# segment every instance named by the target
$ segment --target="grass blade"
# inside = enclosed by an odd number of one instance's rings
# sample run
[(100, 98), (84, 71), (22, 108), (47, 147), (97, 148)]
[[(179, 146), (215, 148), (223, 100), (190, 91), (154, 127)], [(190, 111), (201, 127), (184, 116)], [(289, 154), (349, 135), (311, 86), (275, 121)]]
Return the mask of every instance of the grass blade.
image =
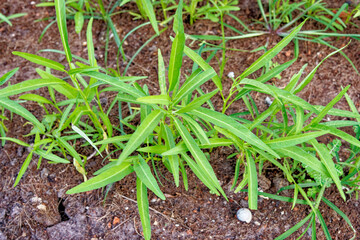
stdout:
[(150, 240), (151, 238), (151, 226), (149, 210), (149, 205), (147, 193), (147, 188), (145, 184), (143, 183), (139, 177), (138, 176), (136, 181), (137, 195), (137, 203), (140, 217), (142, 225), (144, 237), (146, 240)]
[(319, 144), (315, 138), (311, 142), (319, 156), (321, 160), (328, 172), (338, 189), (342, 198), (346, 201), (346, 198), (342, 188), (342, 185), (336, 170), (335, 165), (332, 159), (332, 157), (328, 150), (324, 144)]
[(143, 184), (157, 195), (160, 199), (164, 200), (166, 199), (159, 187), (154, 176), (152, 175), (150, 167), (148, 165), (144, 159), (139, 155), (138, 156), (138, 160), (133, 161), (135, 162), (133, 167), (136, 173), (137, 177), (141, 180)]
[(305, 22), (303, 22), (298, 26), (287, 36), (278, 43), (275, 47), (268, 51), (258, 59), (241, 74), (238, 78), (240, 80), (244, 78), (257, 70), (262, 67), (267, 63), (280, 52), (283, 48), (289, 44), (291, 40), (295, 37), (300, 30), (302, 26), (303, 26)]
[(253, 210), (257, 210), (258, 192), (258, 184), (256, 167), (255, 162), (251, 155), (251, 154), (248, 149), (246, 152), (246, 156), (248, 169), (248, 194), (249, 200), (248, 198), (249, 208)]
[[(174, 178), (175, 183), (178, 188), (179, 184), (179, 160), (178, 155), (171, 155), (167, 156)], [(175, 147), (175, 143), (173, 134), (172, 134), (171, 130), (167, 125), (163, 124), (162, 123), (162, 128), (163, 136), (167, 150), (169, 150)]]
[(137, 147), (139, 147), (152, 132), (159, 123), (164, 114), (159, 110), (154, 110), (148, 115), (132, 135), (121, 154), (117, 162), (117, 164), (119, 164), (128, 157), (131, 153), (135, 151)]
[(141, 0), (141, 3), (146, 14), (149, 19), (150, 22), (153, 28), (157, 35), (160, 35), (156, 18), (153, 6), (151, 0)]
[(201, 171), (211, 180), (213, 186), (220, 191), (225, 198), (226, 198), (226, 196), (220, 185), (218, 180), (210, 164), (204, 154), (198, 146), (198, 145), (184, 126), (177, 118), (174, 118), (174, 122), (175, 126), (185, 143), (187, 147), (196, 161), (199, 166)]
[(6, 98), (0, 98), (0, 106), (1, 106), (8, 110), (21, 116), (30, 122), (43, 132), (45, 131), (45, 126), (37, 120), (37, 118), (25, 108), (16, 102)]
[(312, 211), (309, 215), (296, 224), (291, 228), (287, 231), (276, 238), (274, 239), (277, 240), (283, 240), (287, 238), (295, 232), (309, 220), (313, 215)]
[(40, 56), (28, 53), (14, 51), (12, 54), (27, 59), (27, 60), (40, 65), (56, 70), (66, 72), (65, 70), (65, 66), (57, 62)]
[(193, 78), (189, 78), (181, 87), (178, 92), (174, 97), (173, 104), (177, 104), (180, 101), (186, 96), (191, 93), (198, 87), (200, 86), (208, 80), (215, 76), (216, 74), (215, 70), (213, 69), (207, 69), (202, 73), (197, 75)]
[(76, 126), (72, 124), (72, 129), (76, 132), (82, 137), (97, 151), (101, 157), (103, 157), (101, 153), (100, 153), (98, 149), (88, 136), (80, 129)]
[(10, 71), (6, 73), (1, 77), (0, 78), (0, 86), (7, 82), (19, 69), (19, 67), (18, 67), (14, 69), (13, 69)]
[(19, 182), (27, 169), (29, 165), (32, 158), (33, 152), (32, 150), (26, 158), (20, 170), (13, 186), (16, 187)]
[(72, 194), (89, 191), (103, 187), (111, 183), (113, 183), (119, 181), (134, 171), (129, 162), (123, 162), (122, 164), (118, 165), (116, 165), (107, 170), (103, 172), (99, 175), (71, 189), (66, 192), (68, 194)]
[(164, 61), (162, 56), (161, 51), (162, 50), (158, 49), (158, 74), (160, 90), (162, 95), (163, 95), (167, 94), (166, 85), (166, 79), (165, 66)]
[(228, 116), (221, 113), (204, 108), (199, 108), (190, 112), (195, 115), (220, 127), (224, 128), (228, 130), (243, 140), (251, 144), (256, 146), (261, 149), (268, 152), (277, 158), (279, 158), (278, 154), (275, 152), (248, 129)]
[[(205, 71), (209, 69), (213, 69), (201, 56), (191, 49), (189, 47), (185, 46), (184, 49), (184, 53), (193, 61), (197, 64)], [(216, 74), (212, 79), (215, 84), (219, 89), (221, 92), (222, 88), (222, 85), (220, 77)]]
[(59, 31), (62, 42), (67, 60), (69, 64), (71, 63), (72, 59), (72, 57), (68, 41), (68, 35), (66, 21), (66, 10), (65, 1), (63, 0), (55, 0), (55, 6), (57, 21)]
[(315, 132), (305, 133), (297, 135), (282, 137), (274, 139), (268, 141), (264, 141), (267, 145), (273, 149), (279, 149), (292, 146), (303, 143), (321, 136), (328, 133), (328, 131), (317, 131)]
[(306, 152), (306, 151), (299, 147), (293, 146), (294, 147), (289, 147), (275, 150), (283, 155), (291, 158), (305, 164), (314, 170), (326, 176), (330, 177), (325, 167), (317, 158)]

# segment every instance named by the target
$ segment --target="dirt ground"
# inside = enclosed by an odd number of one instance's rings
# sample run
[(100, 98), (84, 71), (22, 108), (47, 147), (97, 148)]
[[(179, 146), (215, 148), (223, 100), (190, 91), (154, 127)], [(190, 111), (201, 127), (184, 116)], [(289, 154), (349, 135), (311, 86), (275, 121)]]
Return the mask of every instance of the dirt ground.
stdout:
[[(19, 170), (28, 153), (26, 148), (8, 142), (0, 151), (0, 240), (13, 239), (141, 239), (141, 225), (136, 203), (135, 175), (131, 175), (112, 186), (106, 199), (103, 192), (99, 190), (73, 195), (65, 195), (66, 191), (82, 182), (83, 178), (71, 165), (52, 165), (43, 161), (40, 169), (36, 169), (37, 159), (34, 158), (19, 185), (14, 188), (13, 184)], [(211, 153), (211, 163), (230, 201), (211, 194), (192, 172), (188, 170), (189, 190), (185, 191), (182, 185), (178, 188), (169, 180), (173, 178), (161, 165), (159, 170), (163, 176), (161, 189), (166, 195), (166, 201), (157, 198), (153, 193), (149, 193), (152, 233), (153, 239), (273, 239), (307, 216), (310, 211), (308, 206), (298, 205), (291, 211), (291, 204), (259, 197), (258, 211), (253, 211), (253, 220), (249, 223), (239, 222), (235, 216), (237, 209), (248, 206), (245, 193), (234, 194), (230, 189), (234, 173), (235, 158), (226, 159), (234, 150), (230, 148), (219, 148)], [(37, 19), (54, 16), (54, 10), (47, 8), (36, 8), (34, 2), (26, 1), (1, 0), (0, 5), (1, 14), (9, 15), (20, 12), (27, 12), (27, 16), (12, 20), (12, 28), (4, 23), (0, 24), (0, 76), (17, 66), (21, 68), (11, 80), (11, 84), (38, 77), (35, 70), (36, 65), (11, 54), (13, 50), (34, 53), (42, 49), (63, 49), (55, 23), (47, 32), (39, 44), (38, 39), (43, 29), (50, 21), (33, 22)], [(312, 82), (298, 95), (313, 104), (325, 105), (341, 91), (342, 87), (352, 85), (348, 93), (360, 111), (360, 78), (349, 63), (339, 53), (324, 62), (318, 70)], [(170, 56), (171, 41), (168, 36), (174, 34), (168, 29), (143, 49), (129, 69), (128, 75), (149, 76), (141, 83), (148, 85), (151, 93), (158, 93), (157, 72), (157, 49), (160, 48), (167, 64)], [(299, 59), (277, 79), (272, 83), (281, 87), (285, 86), (293, 74), (300, 70), (304, 64), (309, 64), (304, 73), (309, 73), (332, 49), (325, 46), (301, 41)], [(345, 204), (335, 188), (329, 188), (325, 193), (325, 197), (339, 207), (350, 219), (356, 230), (360, 233), (359, 202), (347, 195), (348, 200)], [(320, 204), (320, 209), (334, 239), (350, 239), (354, 234), (342, 218), (324, 204)], [(228, 51), (225, 75), (232, 70), (236, 77), (260, 56), (263, 52), (242, 52)], [(133, 33), (125, 43), (124, 50), (127, 56), (131, 57), (154, 33), (151, 27), (145, 27)], [(277, 188), (285, 181), (281, 173), (269, 166), (259, 178), (260, 185), (266, 192), (275, 193)], [(86, 59), (87, 55), (85, 30), (78, 36), (74, 30), (74, 23), (69, 20), (68, 25), (70, 46), (73, 53)], [(30, 143), (34, 140), (25, 136), (31, 129), (22, 118), (14, 114), (13, 121), (7, 121), (8, 136), (18, 138)], [(93, 31), (95, 50), (99, 65), (104, 65), (105, 25), (100, 21), (94, 21)], [(220, 34), (219, 24), (201, 20), (191, 26), (187, 23), (185, 28), (187, 34)], [(126, 13), (112, 17), (121, 38), (141, 22), (132, 20), (130, 15)], [(246, 50), (253, 50), (265, 44), (266, 37), (229, 41), (226, 47)], [(250, 23), (249, 18), (259, 18), (256, 1), (242, 1), (240, 12), (236, 14), (240, 19)], [(360, 42), (353, 40), (344, 51), (360, 71)], [(273, 61), (281, 64), (292, 59), (293, 55), (291, 43)], [(116, 68), (116, 46), (112, 38), (109, 48), (109, 67)], [(88, 176), (105, 164), (102, 159), (96, 158), (87, 164)], [(32, 113), (39, 117), (44, 113), (36, 104), (25, 103)], [(227, 114), (243, 111), (245, 107), (240, 102), (234, 104)], [(329, 39), (334, 46), (341, 47), (348, 43), (349, 39)], [(265, 110), (264, 95), (255, 95), (254, 99), (260, 105), (260, 111)], [(64, 56), (46, 53), (40, 55), (59, 61), (64, 61)], [(318, 224), (317, 239), (326, 239), (318, 222)], [(345, 33), (360, 33), (357, 27), (348, 27)], [(343, 99), (335, 106), (342, 109), (349, 109)], [(191, 69), (190, 59), (184, 58), (184, 69)], [(279, 37), (271, 36), (270, 47), (280, 41)], [(223, 84), (225, 89), (230, 87), (232, 81), (225, 77)], [(207, 91), (215, 89), (214, 83), (210, 82), (204, 86)], [(219, 110), (222, 106), (221, 100), (217, 101), (215, 96), (214, 105)], [(226, 19), (226, 23), (241, 28), (232, 19)], [(111, 96), (102, 96), (107, 105), (111, 103)], [(300, 232), (290, 237), (295, 240), (306, 227), (302, 227)], [(316, 27), (315, 23), (310, 22), (304, 28)], [(337, 1), (331, 6), (338, 7), (342, 5), (341, 1)], [(90, 149), (81, 149), (82, 153), (89, 155)], [(304, 239), (310, 239), (311, 231), (305, 234)], [(226, 36), (235, 35), (231, 30), (227, 30)], [(111, 115), (115, 120), (118, 113), (116, 111)], [(124, 70), (125, 65), (121, 65), (120, 69)]]

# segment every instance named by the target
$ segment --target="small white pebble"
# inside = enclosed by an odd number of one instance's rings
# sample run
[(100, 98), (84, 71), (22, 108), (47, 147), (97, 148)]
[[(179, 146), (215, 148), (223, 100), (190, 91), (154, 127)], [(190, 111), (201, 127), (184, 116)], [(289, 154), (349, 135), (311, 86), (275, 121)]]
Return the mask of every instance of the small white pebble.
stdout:
[(35, 5), (37, 3), (35, 1), (31, 1), (30, 3), (31, 5)]
[(265, 99), (265, 103), (269, 106), (274, 102), (267, 96)]
[(44, 204), (41, 204), (37, 206), (38, 209), (44, 211), (46, 211), (47, 208), (46, 207)]
[(175, 224), (175, 227), (179, 227), (179, 224)]
[(152, 198), (150, 202), (153, 203), (157, 201), (154, 197), (153, 200)]
[(236, 215), (238, 219), (238, 220), (248, 223), (250, 223), (252, 218), (252, 214), (250, 210), (246, 208), (242, 208), (238, 210)]
[(85, 40), (82, 44), (83, 46), (87, 46), (87, 42)]
[(125, 210), (128, 210), (129, 208), (130, 207), (125, 207)]
[(285, 212), (283, 211), (279, 214), (284, 215)]
[(258, 226), (262, 225), (259, 223), (261, 222), (256, 221), (253, 223)]
[(235, 76), (234, 72), (229, 72), (227, 76), (230, 78), (234, 78)]

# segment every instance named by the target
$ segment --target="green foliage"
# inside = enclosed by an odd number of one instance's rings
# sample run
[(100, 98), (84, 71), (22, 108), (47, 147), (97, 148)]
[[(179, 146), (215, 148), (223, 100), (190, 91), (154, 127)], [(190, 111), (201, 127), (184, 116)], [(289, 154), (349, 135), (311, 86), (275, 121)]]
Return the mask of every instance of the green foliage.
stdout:
[[(151, 232), (148, 197), (148, 189), (164, 201), (165, 195), (158, 183), (159, 177), (154, 162), (163, 164), (172, 175), (176, 186), (180, 185), (180, 173), (186, 190), (188, 188), (187, 171), (191, 170), (213, 194), (227, 197), (212, 167), (206, 151), (218, 147), (233, 146), (236, 150), (237, 161), (232, 189), (248, 192), (249, 209), (257, 209), (257, 198), (261, 195), (295, 204), (308, 204), (312, 213), (276, 239), (285, 239), (306, 223), (315, 230), (315, 217), (319, 219), (326, 236), (330, 236), (323, 218), (318, 210), (320, 202), (324, 201), (352, 227), (351, 223), (339, 209), (323, 198), (325, 190), (334, 184), (345, 201), (346, 197), (343, 188), (347, 187), (350, 192), (358, 192), (360, 161), (360, 128), (358, 122), (347, 120), (328, 122), (322, 120), (328, 115), (360, 120), (360, 115), (347, 93), (349, 86), (345, 87), (327, 106), (312, 105), (296, 95), (310, 83), (323, 60), (306, 76), (301, 79), (305, 66), (291, 78), (287, 86), (281, 89), (266, 83), (296, 61), (295, 59), (283, 64), (269, 67), (276, 55), (295, 39), (300, 39), (304, 22), (288, 30), (280, 42), (271, 49), (266, 49), (265, 53), (238, 76), (233, 78), (230, 89), (224, 88), (221, 80), (225, 62), (225, 43), (229, 38), (221, 36), (223, 60), (220, 65), (219, 75), (209, 63), (210, 59), (204, 60), (200, 54), (185, 45), (186, 36), (183, 24), (183, 6), (194, 20), (204, 15), (210, 18), (219, 17), (221, 26), (225, 26), (223, 16), (233, 9), (234, 1), (209, 1), (205, 7), (209, 15), (195, 11), (198, 1), (194, 0), (188, 5), (179, 2), (174, 16), (173, 29), (175, 36), (172, 43), (169, 66), (166, 66), (160, 50), (158, 50), (158, 78), (160, 89), (159, 95), (150, 95), (147, 85), (141, 85), (137, 82), (147, 77), (137, 76), (123, 76), (99, 67), (95, 57), (92, 30), (93, 17), (87, 25), (88, 60), (80, 59), (71, 54), (66, 23), (70, 9), (74, 9), (75, 27), (78, 33), (83, 26), (85, 17), (82, 2), (88, 12), (94, 11), (89, 2), (56, 0), (40, 6), (55, 4), (57, 22), (67, 64), (63, 65), (53, 60), (29, 53), (13, 52), (18, 56), (45, 67), (46, 71), (35, 69), (40, 77), (5, 87), (0, 90), (0, 106), (28, 120), (33, 127), (29, 134), (36, 137), (32, 146), (18, 139), (8, 138), (1, 132), (2, 138), (30, 148), (30, 152), (23, 164), (15, 181), (15, 186), (19, 183), (35, 153), (40, 156), (38, 163), (39, 168), (43, 158), (54, 164), (73, 164), (75, 169), (83, 176), (85, 182), (67, 191), (69, 195), (104, 187), (119, 181), (135, 172), (137, 180), (137, 201), (145, 239), (151, 239)], [(291, 14), (306, 3), (302, 2), (294, 5), (288, 1), (270, 2), (270, 9), (267, 15), (258, 1), (267, 26), (282, 29), (295, 25), (296, 21), (315, 10), (316, 2), (295, 18)], [(266, 161), (280, 169), (291, 184), (287, 189), (294, 189), (293, 198), (264, 193), (258, 191), (258, 177)], [(86, 164), (95, 156), (104, 158), (107, 164), (87, 180)], [(261, 113), (251, 94), (262, 93), (273, 99), (269, 107)], [(24, 101), (34, 101), (44, 109), (44, 116), (37, 118), (20, 104)], [(351, 156), (345, 162), (340, 159), (341, 142), (339, 138), (350, 144)], [(116, 97), (107, 110), (101, 105), (100, 94), (115, 93)], [(108, 24), (109, 29), (114, 29), (109, 13), (99, 0), (97, 9)], [(226, 114), (236, 100), (247, 108), (246, 112), (230, 115)], [(184, 54), (193, 61), (193, 68), (189, 75), (185, 75), (182, 62)], [(352, 111), (334, 109), (335, 105), (344, 95)], [(147, 9), (139, 10), (148, 16), (157, 34), (165, 30), (158, 31), (155, 15)], [(119, 123), (111, 122), (109, 116), (115, 104), (119, 104)], [(317, 138), (328, 133), (338, 138), (326, 145), (318, 142)], [(201, 86), (211, 80), (217, 88), (207, 94), (202, 91)], [(218, 112), (211, 100), (216, 95), (222, 100), (223, 108)], [(354, 126), (356, 138), (338, 129), (345, 126)], [(46, 87), (50, 98), (46, 98), (30, 91)], [(93, 154), (86, 156), (78, 153), (79, 147), (88, 147), (94, 150)], [(128, 104), (130, 114), (124, 117), (121, 111), (121, 101)], [(109, 146), (121, 153), (117, 159), (110, 159)], [(3, 85), (18, 69), (14, 69), (0, 78)], [(57, 102), (56, 93), (62, 94), (65, 100)], [(151, 6), (151, 1), (137, 1), (145, 6)], [(255, 78), (254, 73), (262, 68), (266, 70)], [(59, 72), (67, 77), (61, 79), (56, 76)], [(9, 100), (17, 94), (20, 101)], [(138, 116), (139, 121), (135, 125), (133, 120)], [(245, 170), (240, 179), (240, 168)], [(115, 39), (120, 47), (121, 40)], [(324, 59), (340, 51), (339, 49)], [(299, 193), (303, 199), (298, 199)]]

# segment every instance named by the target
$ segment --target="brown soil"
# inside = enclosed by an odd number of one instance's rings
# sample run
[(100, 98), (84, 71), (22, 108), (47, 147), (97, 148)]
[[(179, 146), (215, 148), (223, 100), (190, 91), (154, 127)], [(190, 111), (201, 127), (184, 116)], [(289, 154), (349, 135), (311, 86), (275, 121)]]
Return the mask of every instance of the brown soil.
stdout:
[[(43, 162), (40, 169), (36, 169), (37, 159), (34, 158), (19, 185), (13, 189), (14, 180), (29, 151), (25, 148), (8, 142), (0, 151), (0, 240), (9, 239), (141, 239), (141, 226), (136, 204), (135, 175), (131, 175), (112, 186), (106, 199), (103, 192), (99, 190), (69, 196), (64, 192), (82, 182), (82, 176), (78, 174), (72, 165), (53, 165)], [(159, 171), (164, 175), (161, 188), (167, 197), (166, 201), (159, 200), (153, 193), (149, 194), (153, 239), (274, 239), (305, 217), (310, 211), (308, 206), (297, 205), (295, 209), (291, 210), (291, 204), (259, 197), (259, 209), (253, 212), (253, 220), (249, 224), (240, 222), (235, 218), (236, 211), (242, 207), (247, 207), (246, 193), (233, 193), (230, 189), (234, 173), (235, 159), (226, 159), (234, 150), (230, 148), (220, 148), (211, 153), (211, 163), (230, 201), (211, 194), (192, 172), (188, 170), (189, 184), (189, 191), (185, 191), (183, 186), (176, 188), (169, 173), (160, 167)], [(40, 44), (38, 38), (44, 28), (50, 21), (33, 22), (34, 20), (55, 15), (51, 8), (37, 8), (28, 1), (1, 0), (0, 13), (7, 15), (22, 12), (29, 13), (26, 17), (12, 20), (12, 28), (4, 23), (0, 24), (0, 76), (16, 67), (20, 67), (19, 71), (11, 80), (12, 84), (37, 77), (35, 70), (36, 65), (11, 54), (12, 51), (35, 53), (42, 49), (62, 49), (56, 25), (51, 26)], [(340, 92), (342, 87), (352, 85), (348, 93), (359, 109), (360, 97), (360, 78), (351, 66), (341, 55), (337, 54), (325, 61), (318, 70), (312, 82), (299, 96), (313, 104), (325, 105)], [(157, 74), (157, 48), (161, 48), (165, 61), (169, 60), (171, 43), (168, 36), (173, 34), (169, 28), (140, 52), (127, 74), (149, 76), (141, 83), (148, 85), (151, 93), (158, 93)], [(324, 46), (307, 42), (301, 42), (299, 60), (282, 74), (282, 79), (272, 82), (281, 87), (286, 85), (292, 75), (307, 63), (306, 74), (333, 50)], [(334, 187), (326, 190), (325, 196), (336, 205), (347, 215), (358, 232), (360, 231), (359, 202), (347, 195), (348, 201), (344, 203)], [(351, 239), (352, 232), (343, 219), (323, 203), (320, 208), (333, 239)], [(228, 51), (225, 75), (232, 70), (238, 76), (263, 53), (236, 52)], [(130, 58), (154, 33), (151, 27), (145, 27), (132, 34), (125, 44), (124, 51)], [(79, 35), (75, 34), (73, 21), (68, 21), (70, 47), (73, 53), (86, 59), (88, 50), (82, 43), (86, 41), (85, 30)], [(8, 136), (22, 139), (30, 143), (32, 139), (24, 137), (31, 129), (22, 118), (14, 114), (13, 121), (5, 122), (9, 129)], [(99, 65), (104, 64), (104, 35), (106, 28), (102, 21), (95, 21), (93, 29), (94, 42)], [(269, 166), (264, 171), (260, 183), (267, 192), (274, 193), (282, 174)], [(208, 21), (198, 21), (193, 26), (185, 25), (188, 34), (220, 34), (219, 25)], [(121, 14), (113, 18), (120, 36), (122, 37), (141, 22), (132, 20), (130, 14)], [(254, 38), (229, 42), (227, 47), (245, 50), (253, 50), (265, 44), (266, 37)], [(249, 22), (249, 17), (257, 17), (256, 2), (244, 1), (238, 14), (239, 19)], [(360, 42), (353, 40), (344, 51), (359, 70), (360, 66)], [(283, 63), (293, 58), (292, 43), (274, 58), (274, 62)], [(110, 42), (108, 67), (116, 68), (116, 43)], [(104, 164), (101, 159), (95, 159), (88, 163), (89, 176)], [(263, 95), (253, 95), (261, 111), (266, 108)], [(40, 117), (43, 113), (37, 105), (26, 103), (32, 113)], [(239, 102), (229, 109), (228, 114), (242, 111), (246, 108)], [(329, 39), (337, 48), (348, 43), (349, 39)], [(56, 60), (64, 61), (64, 56), (48, 53), (40, 55)], [(318, 224), (317, 239), (326, 239), (318, 222)], [(269, 46), (273, 46), (281, 39), (272, 35)], [(348, 109), (346, 101), (342, 100), (335, 107)], [(348, 27), (346, 33), (360, 33), (356, 27)], [(210, 82), (203, 87), (208, 92), (216, 87)], [(184, 69), (191, 69), (191, 61), (184, 59)], [(230, 87), (231, 81), (225, 77), (223, 84), (225, 89)], [(214, 105), (219, 110), (222, 106), (221, 101), (214, 98)], [(239, 27), (233, 20), (226, 19), (228, 24)], [(290, 237), (294, 239), (302, 233), (298, 232)], [(227, 30), (226, 35), (235, 35), (233, 31)], [(310, 235), (306, 232), (304, 239), (310, 239)], [(310, 21), (307, 27), (315, 27)], [(121, 65), (122, 72), (126, 66)], [(46, 94), (40, 89), (40, 94)]]

